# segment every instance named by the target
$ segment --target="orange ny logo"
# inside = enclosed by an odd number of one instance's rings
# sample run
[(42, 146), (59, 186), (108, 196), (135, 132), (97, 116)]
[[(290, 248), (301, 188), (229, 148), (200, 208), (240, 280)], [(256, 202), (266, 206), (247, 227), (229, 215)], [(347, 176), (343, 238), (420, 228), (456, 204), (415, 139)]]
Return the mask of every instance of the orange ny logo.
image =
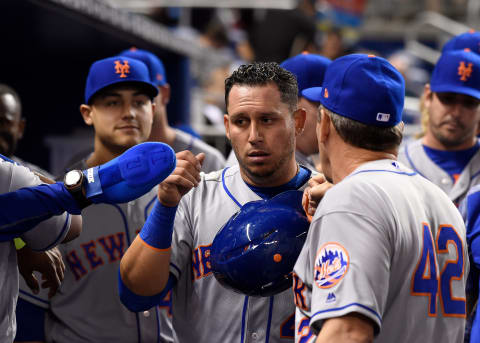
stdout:
[(121, 63), (121, 61), (117, 60), (115, 62), (115, 72), (116, 74), (120, 74), (120, 78), (126, 78), (127, 76), (126, 74), (130, 73), (130, 67), (127, 60), (124, 60), (124, 64)]
[(468, 67), (466, 66), (464, 61), (461, 61), (459, 66), (458, 69), (458, 75), (460, 76), (460, 80), (463, 81), (467, 81), (467, 79), (471, 76), (473, 69), (472, 70), (473, 63), (468, 63)]

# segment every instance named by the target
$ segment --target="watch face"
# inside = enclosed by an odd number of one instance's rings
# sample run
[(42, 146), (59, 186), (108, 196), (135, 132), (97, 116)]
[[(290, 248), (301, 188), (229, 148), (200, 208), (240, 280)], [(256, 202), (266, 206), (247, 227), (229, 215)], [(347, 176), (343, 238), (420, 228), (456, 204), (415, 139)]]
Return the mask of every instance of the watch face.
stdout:
[(69, 186), (73, 186), (77, 184), (81, 179), (81, 171), (77, 170), (72, 170), (65, 175), (65, 185)]

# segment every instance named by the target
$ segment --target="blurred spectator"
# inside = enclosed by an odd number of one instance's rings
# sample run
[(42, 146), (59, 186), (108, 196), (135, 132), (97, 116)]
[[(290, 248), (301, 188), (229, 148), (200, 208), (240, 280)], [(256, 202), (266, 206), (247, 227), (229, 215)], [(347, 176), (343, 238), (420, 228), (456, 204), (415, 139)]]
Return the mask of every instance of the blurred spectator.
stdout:
[(314, 41), (316, 29), (315, 14), (315, 0), (300, 0), (297, 8), (293, 10), (267, 10), (264, 18), (256, 23), (252, 31), (251, 41), (255, 55), (255, 61), (273, 61), (278, 63), (305, 50), (310, 51), (316, 51)]
[(14, 155), (19, 140), (22, 139), (24, 133), (26, 122), (25, 118), (22, 117), (22, 108), (19, 96), (12, 88), (4, 84), (0, 84), (0, 154), (10, 158), (33, 171), (51, 178), (53, 177), (46, 171), (37, 166), (27, 162)]
[(423, 90), (423, 86), (428, 82), (429, 76), (427, 71), (421, 67), (419, 59), (414, 56), (406, 50), (399, 50), (394, 53), (388, 57), (389, 62), (401, 73), (405, 80), (406, 95), (418, 97), (422, 94)]

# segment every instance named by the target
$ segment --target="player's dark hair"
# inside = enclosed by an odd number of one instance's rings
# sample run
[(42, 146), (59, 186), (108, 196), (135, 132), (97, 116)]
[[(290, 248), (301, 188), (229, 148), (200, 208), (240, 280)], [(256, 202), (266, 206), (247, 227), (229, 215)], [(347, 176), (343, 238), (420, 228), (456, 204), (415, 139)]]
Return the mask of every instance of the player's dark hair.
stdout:
[(242, 65), (229, 76), (225, 81), (225, 103), (228, 110), (228, 99), (231, 88), (235, 85), (258, 86), (264, 86), (271, 82), (276, 84), (280, 93), (282, 102), (288, 105), (292, 112), (296, 110), (298, 98), (298, 88), (297, 81), (294, 75), (280, 66), (280, 65), (274, 62), (263, 62), (246, 65)]
[(403, 123), (397, 124), (396, 126), (384, 128), (368, 125), (337, 114), (329, 110), (322, 106), (323, 110), (329, 115), (336, 130), (343, 140), (350, 145), (360, 148), (375, 151), (386, 151), (397, 150), (403, 138)]
[(4, 94), (10, 94), (14, 97), (16, 104), (18, 107), (18, 113), (22, 114), (21, 113), (21, 102), (20, 98), (18, 94), (14, 89), (9, 86), (5, 84), (0, 84), (0, 96)]

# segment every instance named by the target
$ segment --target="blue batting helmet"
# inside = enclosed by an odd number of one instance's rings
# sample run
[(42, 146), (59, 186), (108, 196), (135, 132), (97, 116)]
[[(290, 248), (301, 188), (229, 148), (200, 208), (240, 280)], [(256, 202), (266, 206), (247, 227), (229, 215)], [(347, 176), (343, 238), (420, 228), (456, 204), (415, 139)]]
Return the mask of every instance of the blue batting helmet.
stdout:
[(260, 200), (247, 203), (235, 214), (226, 223), (217, 234), (212, 244), (211, 251), (211, 262), (212, 270), (216, 278), (222, 285), (235, 291), (252, 296), (271, 296), (287, 289), (292, 286), (292, 273), (294, 265), (305, 241), (309, 227), (309, 223), (301, 204), (302, 192), (294, 190), (284, 192), (268, 200)]

